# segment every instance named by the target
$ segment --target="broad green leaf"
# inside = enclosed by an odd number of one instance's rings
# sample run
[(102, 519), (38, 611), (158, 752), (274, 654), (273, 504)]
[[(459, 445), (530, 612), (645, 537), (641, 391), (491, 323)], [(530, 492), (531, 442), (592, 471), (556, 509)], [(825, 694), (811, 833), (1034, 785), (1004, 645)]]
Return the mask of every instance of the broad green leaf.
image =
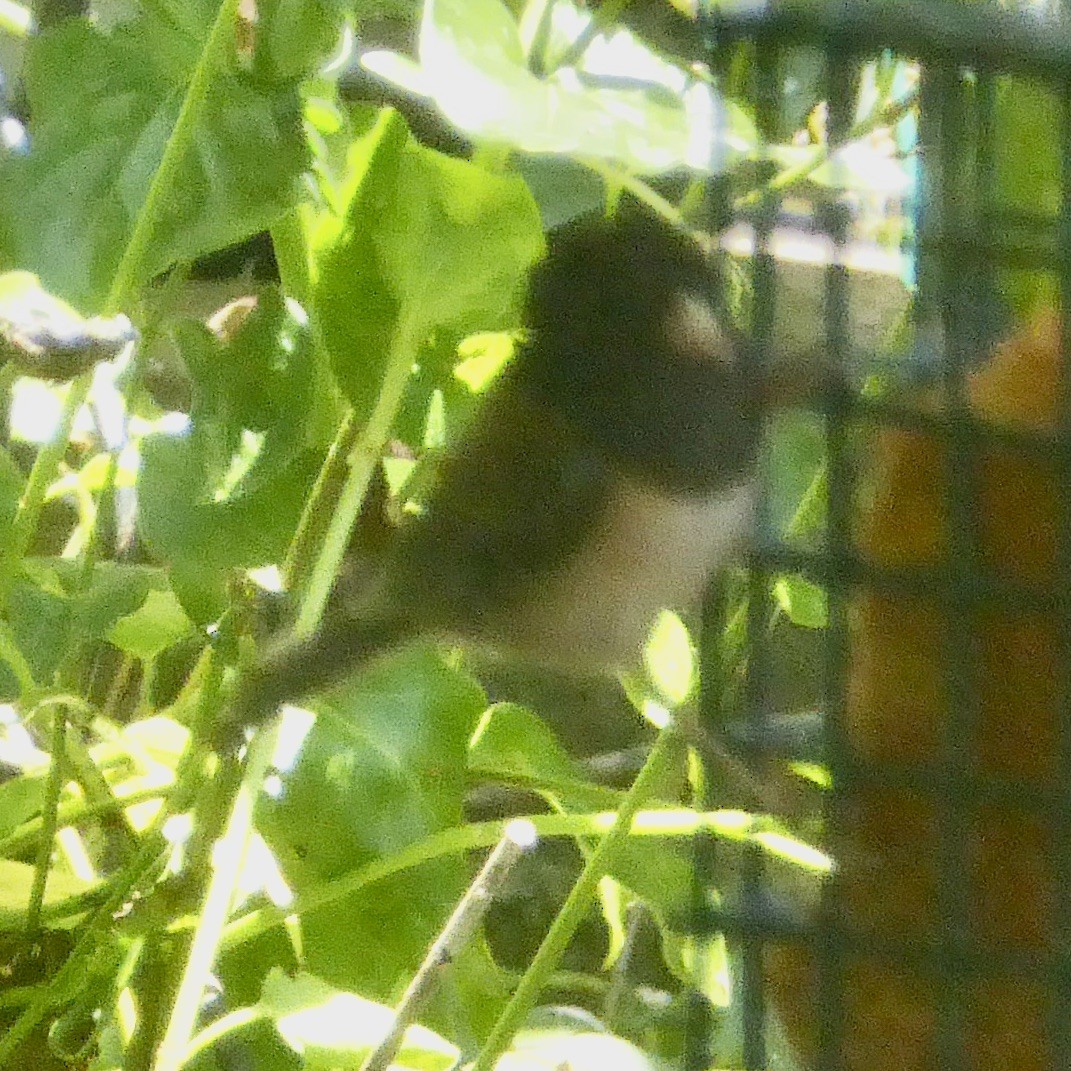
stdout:
[(174, 333), (193, 380), (192, 422), (189, 431), (180, 435), (157, 433), (142, 441), (142, 467), (138, 478), (140, 532), (160, 558), (174, 565), (173, 584), (186, 612), (198, 623), (209, 619), (222, 609), (222, 586), (227, 569), (258, 566), (277, 561), (283, 555), (299, 518), (308, 489), (322, 461), (322, 451), (308, 442), (308, 424), (313, 408), (315, 372), (304, 311), (267, 287), (253, 305), (230, 306), (230, 316), (214, 322), (223, 339), (197, 323), (188, 323)]
[[(78, 639), (89, 641), (99, 639), (122, 617), (132, 612), (144, 601), (152, 586), (162, 584), (162, 577), (145, 568), (122, 566), (112, 562), (102, 562), (95, 567), (89, 586), (84, 590), (75, 589), (71, 601), (71, 614), (72, 628)], [(77, 583), (80, 578), (72, 578), (66, 583)]]
[(27, 661), (37, 682), (47, 681), (56, 670), (69, 645), (71, 625), (71, 604), (69, 599), (43, 589), (21, 577), (13, 586), (8, 602), (8, 621), (17, 644)]
[(190, 437), (159, 434), (147, 438), (142, 445), (142, 467), (139, 479), (139, 530), (158, 558), (173, 565), (172, 583), (186, 612), (196, 623), (205, 623), (221, 611), (224, 600), (223, 586), (227, 569), (276, 563), (283, 555), (295, 528), (308, 491), (323, 459), (318, 451), (306, 452), (267, 475), (250, 494), (242, 494), (240, 488), (224, 501), (215, 501), (213, 484), (209, 481), (205, 455)]
[(266, 70), (270, 78), (282, 80), (297, 79), (310, 74), (325, 60), (332, 49), (338, 45), (342, 27), (342, 17), (348, 5), (341, 0), (259, 0), (256, 9), (254, 69)]
[[(364, 56), (364, 63), (382, 76), (431, 96), (450, 121), (475, 138), (531, 152), (602, 159), (642, 173), (659, 173), (684, 166), (718, 172), (756, 146), (755, 128), (736, 107), (721, 99), (709, 84), (689, 78), (684, 71), (660, 59), (626, 29), (598, 35), (585, 51), (578, 69), (563, 67), (544, 80), (531, 72), (517, 22), (500, 0), (427, 0), (419, 40), (420, 72), (391, 54), (375, 53)], [(551, 41), (566, 44), (580, 35), (591, 16), (566, 3), (553, 5)]]
[(516, 169), (525, 179), (538, 205), (545, 229), (551, 230), (583, 214), (605, 210), (607, 191), (602, 178), (589, 168), (568, 157), (555, 155), (537, 155), (518, 153), (515, 162)]
[(549, 727), (536, 714), (514, 703), (500, 703), (492, 706), (484, 713), (470, 745), (468, 761), (474, 771), (488, 775), (510, 778), (519, 777), (537, 782), (581, 782), (585, 779), (580, 769), (560, 744)]
[(108, 634), (109, 641), (122, 650), (147, 662), (152, 660), (162, 651), (189, 633), (193, 626), (173, 592), (150, 591), (141, 608), (117, 621)]
[(311, 336), (305, 311), (295, 302), (284, 298), (277, 287), (264, 287), (257, 296), (240, 299), (219, 310), (210, 320), (212, 331), (195, 322), (182, 325), (182, 352), (194, 382), (193, 433), (208, 454), (222, 450), (218, 457), (208, 461), (215, 501), (227, 501), (238, 493), (247, 494), (298, 455), (304, 449), (315, 383)]
[(542, 250), (542, 231), (537, 210), (525, 185), (518, 177), (492, 174), (475, 165), (421, 147), (411, 137), (401, 117), (389, 110), (350, 151), (345, 216), (319, 236), (323, 249), (314, 300), (338, 380), (360, 413), (370, 410), (389, 356), (396, 344), (414, 350), (434, 329), (448, 327), (464, 331), (516, 326), (511, 314), (525, 271)]
[[(304, 973), (292, 977), (274, 968), (265, 979), (260, 1008), (273, 1019), (280, 1034), (311, 1071), (335, 1071), (340, 1068), (359, 1068), (370, 1051), (386, 1034), (394, 1019), (394, 1009), (348, 992), (338, 990), (313, 975)], [(429, 1029), (416, 1024), (408, 1027), (398, 1052), (390, 1066), (417, 1071), (446, 1071), (455, 1066), (460, 1054), (457, 1048)]]
[(822, 629), (828, 625), (828, 604), (825, 592), (822, 588), (801, 576), (790, 574), (778, 578), (774, 584), (773, 593), (779, 607), (793, 623), (801, 627), (813, 629)]
[[(46, 288), (88, 313), (101, 308), (176, 121), (208, 24), (197, 16), (185, 34), (166, 21), (146, 16), (125, 23), (107, 35), (86, 21), (72, 20), (35, 38), (27, 58), (26, 78), (32, 121), (33, 152), (0, 160), (0, 253), (6, 261), (36, 272)], [(197, 104), (193, 135), (180, 160), (173, 187), (164, 192), (167, 207), (153, 229), (146, 277), (172, 264), (230, 244), (271, 225), (292, 203), (304, 157), (297, 88), (291, 83), (254, 82), (234, 69), (214, 70), (206, 98)]]
[[(459, 825), (466, 782), (465, 757), (468, 739), (486, 703), (481, 690), (468, 678), (448, 668), (429, 651), (417, 649), (363, 668), (352, 683), (316, 706), (320, 712), (292, 769), (284, 775), (280, 798), (261, 801), (259, 826), (295, 893), (400, 850), (437, 831)], [(436, 859), (302, 917), (306, 965), (328, 981), (384, 1000), (396, 992), (448, 915), (470, 876), (469, 863), (462, 856)], [(375, 948), (375, 955), (353, 956), (353, 948)]]

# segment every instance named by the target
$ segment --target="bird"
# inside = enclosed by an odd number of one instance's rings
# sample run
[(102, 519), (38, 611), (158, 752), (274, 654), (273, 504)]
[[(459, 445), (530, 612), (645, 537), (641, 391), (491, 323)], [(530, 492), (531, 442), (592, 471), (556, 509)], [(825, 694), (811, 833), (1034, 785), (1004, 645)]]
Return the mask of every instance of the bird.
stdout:
[(400, 523), (374, 579), (352, 598), (336, 599), (314, 636), (272, 644), (243, 677), (230, 709), (236, 724), (255, 724), (285, 701), (297, 702), (340, 682), (369, 660), (421, 636), (468, 645), (575, 676), (614, 673), (635, 665), (657, 612), (695, 603), (709, 578), (745, 545), (753, 518), (763, 411), (776, 376), (764, 374), (727, 308), (725, 282), (715, 260), (693, 235), (638, 211), (620, 211), (611, 217), (581, 218), (550, 233), (546, 255), (529, 272), (522, 341), (458, 442), (440, 456), (425, 500)]

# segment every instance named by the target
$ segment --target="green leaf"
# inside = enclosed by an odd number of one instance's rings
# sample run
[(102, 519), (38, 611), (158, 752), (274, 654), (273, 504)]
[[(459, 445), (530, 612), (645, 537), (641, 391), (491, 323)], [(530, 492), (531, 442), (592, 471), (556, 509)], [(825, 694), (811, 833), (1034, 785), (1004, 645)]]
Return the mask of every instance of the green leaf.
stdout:
[(312, 73), (338, 43), (342, 27), (342, 16), (346, 6), (341, 0), (259, 0), (256, 9), (255, 69), (266, 69), (270, 78), (281, 80), (297, 79)]
[(491, 174), (473, 164), (423, 148), (411, 138), (403, 120), (395, 112), (384, 112), (370, 133), (353, 145), (348, 161), (349, 177), (344, 189), (345, 215), (320, 233), (320, 272), (315, 294), (316, 308), (338, 380), (359, 412), (370, 411), (392, 348), (400, 343), (414, 349), (438, 326), (467, 331), (515, 326), (513, 310), (525, 271), (542, 250), (542, 231), (537, 209), (521, 178)]
[[(170, 136), (208, 25), (198, 16), (193, 38), (163, 20), (145, 17), (132, 20), (107, 35), (84, 20), (71, 20), (36, 37), (28, 53), (25, 72), (32, 122), (33, 153), (0, 161), (0, 250), (8, 260), (39, 275), (45, 288), (88, 312), (101, 308)], [(213, 71), (209, 93), (198, 105), (192, 138), (180, 161), (174, 187), (166, 191), (167, 207), (153, 229), (149, 260), (142, 266), (150, 277), (173, 263), (231, 244), (271, 225), (292, 204), (305, 158), (296, 86), (253, 81), (232, 69)]]
[(775, 415), (771, 422), (771, 449), (768, 453), (766, 475), (771, 524), (775, 531), (795, 540), (806, 540), (812, 544), (820, 537), (825, 522), (826, 500), (822, 475), (825, 458), (825, 433), (821, 417), (812, 413), (791, 412)]
[(483, 392), (512, 358), (516, 347), (515, 335), (504, 332), (481, 332), (465, 338), (458, 347), (457, 354), (461, 359), (454, 369), (454, 376), (466, 384), (471, 391), (478, 394)]
[(236, 303), (218, 325), (222, 339), (197, 323), (188, 323), (175, 333), (194, 384), (191, 428), (181, 436), (160, 433), (147, 437), (141, 445), (142, 463), (138, 479), (140, 532), (159, 557), (175, 566), (173, 583), (187, 613), (197, 622), (207, 621), (221, 610), (226, 570), (277, 562), (283, 555), (299, 519), (306, 494), (322, 462), (322, 451), (308, 442), (315, 372), (308, 326), (303, 311), (273, 288), (265, 288), (253, 305)]
[[(0, 858), (0, 925), (7, 929), (25, 918), (26, 908), (34, 881), (35, 867), (28, 864)], [(46, 906), (69, 897), (78, 895), (95, 886), (95, 882), (86, 881), (54, 866), (49, 872), (44, 901)]]
[(48, 681), (68, 649), (71, 629), (71, 603), (69, 599), (44, 590), (20, 577), (13, 586), (8, 604), (8, 618), (13, 634), (37, 681)]
[[(419, 40), (420, 72), (392, 54), (374, 53), (364, 56), (364, 63), (382, 76), (431, 96), (450, 121), (475, 138), (529, 152), (602, 159), (641, 173), (658, 173), (682, 167), (719, 171), (757, 145), (756, 130), (739, 109), (720, 98), (709, 84), (688, 77), (684, 71), (660, 59), (626, 29), (598, 35), (583, 55), (578, 69), (562, 68), (544, 80), (531, 72), (518, 25), (501, 0), (427, 0)], [(553, 6), (551, 39), (560, 52), (583, 31), (591, 16), (565, 2)]]
[(34, 776), (24, 773), (0, 785), (0, 837), (6, 836), (41, 811), (45, 795), (46, 781), (45, 776)]
[(792, 623), (804, 628), (815, 629), (825, 628), (828, 623), (828, 602), (824, 589), (800, 576), (793, 574), (779, 577), (774, 583), (773, 592), (778, 605)]
[[(1061, 138), (1064, 104), (1063, 94), (1055, 88), (1036, 81), (1005, 76), (997, 79), (991, 144), (993, 155), (995, 209), (1013, 216), (1021, 212), (1029, 217), (1042, 217), (1054, 223), (1063, 203), (1064, 178), (1064, 156)], [(1046, 298), (1057, 302), (1053, 273), (1040, 269), (1030, 271), (1002, 271), (999, 276), (1000, 292), (1016, 311), (1024, 314)]]
[[(111, 562), (102, 562), (95, 565), (89, 586), (84, 590), (75, 587), (72, 599), (72, 625), (81, 637), (88, 639), (101, 638), (122, 617), (132, 612), (144, 601), (151, 587), (161, 587), (165, 580), (158, 571), (139, 566), (127, 566)], [(64, 583), (78, 585), (81, 581), (81, 576), (73, 576)]]
[(151, 661), (162, 651), (188, 634), (194, 626), (183, 610), (176, 596), (171, 591), (150, 591), (141, 608), (117, 621), (106, 637), (120, 649), (147, 662)]
[(644, 649), (644, 661), (651, 680), (665, 700), (675, 707), (686, 701), (692, 693), (697, 683), (695, 659), (690, 637), (686, 628), (678, 616), (670, 611), (662, 611), (652, 628)]
[[(302, 1057), (304, 1067), (314, 1071), (335, 1071), (340, 1068), (359, 1068), (370, 1051), (386, 1034), (394, 1019), (394, 1009), (348, 992), (338, 990), (311, 974), (302, 973), (292, 978), (275, 967), (265, 978), (260, 1008), (273, 1019), (280, 1034), (291, 1048)], [(447, 1071), (456, 1065), (461, 1051), (428, 1028), (415, 1024), (407, 1028), (400, 1048), (390, 1066), (418, 1071)]]
[[(322, 711), (305, 740), (293, 769), (284, 775), (280, 798), (262, 800), (258, 825), (295, 892), (343, 874), (461, 822), (465, 786), (465, 752), (470, 734), (487, 701), (472, 680), (447, 667), (431, 651), (416, 649), (362, 669), (353, 682), (316, 707)], [(303, 948), (307, 966), (332, 983), (388, 1000), (418, 961), (466, 885), (470, 872), (463, 857), (435, 859), (303, 917)], [(353, 948), (375, 948), (375, 955), (353, 956)]]
[(560, 744), (551, 730), (536, 714), (514, 703), (497, 703), (485, 712), (473, 737), (469, 752), (469, 765), (472, 770), (487, 775), (509, 778), (519, 777), (537, 782), (583, 782), (585, 778), (580, 769)]
[(265, 476), (249, 494), (243, 494), (240, 487), (226, 500), (216, 501), (201, 444), (188, 437), (159, 434), (148, 437), (142, 444), (142, 465), (138, 480), (139, 502), (138, 526), (141, 534), (158, 558), (174, 565), (173, 583), (187, 613), (199, 624), (218, 614), (226, 570), (276, 563), (285, 552), (299, 518), (307, 492), (319, 470), (322, 457), (318, 451), (307, 452)]

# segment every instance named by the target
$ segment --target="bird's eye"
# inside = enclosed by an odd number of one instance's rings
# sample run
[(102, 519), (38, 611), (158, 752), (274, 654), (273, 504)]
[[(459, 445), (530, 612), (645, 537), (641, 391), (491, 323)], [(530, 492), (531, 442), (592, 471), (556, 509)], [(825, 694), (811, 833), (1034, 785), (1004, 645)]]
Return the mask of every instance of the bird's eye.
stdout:
[(699, 362), (731, 363), (734, 355), (730, 335), (725, 329), (712, 303), (701, 295), (693, 292), (684, 292), (677, 296), (663, 323), (664, 336), (674, 356)]

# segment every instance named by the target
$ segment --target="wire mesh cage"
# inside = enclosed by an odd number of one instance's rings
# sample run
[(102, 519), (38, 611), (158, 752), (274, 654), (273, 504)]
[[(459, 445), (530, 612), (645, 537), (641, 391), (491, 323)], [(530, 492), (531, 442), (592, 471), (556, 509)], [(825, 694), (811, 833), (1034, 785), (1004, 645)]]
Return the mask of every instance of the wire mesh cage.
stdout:
[[(825, 1069), (1071, 1068), (1071, 993), (1067, 939), (1071, 893), (1071, 695), (1066, 641), (1071, 573), (1066, 382), (1069, 208), (1071, 41), (1066, 24), (1042, 14), (981, 4), (814, 5), (706, 16), (712, 65), (727, 77), (734, 56), (749, 56), (747, 90), (772, 142), (802, 70), (820, 84), (829, 159), (837, 167), (837, 146), (859, 138), (858, 92), (865, 79), (911, 73), (884, 124), (910, 123), (917, 174), (902, 233), (915, 285), (900, 341), (916, 359), (907, 388), (852, 383), (852, 368), (873, 358), (853, 310), (847, 249), (854, 239), (852, 213), (832, 199), (810, 221), (833, 250), (824, 273), (822, 349), (833, 371), (818, 416), (825, 446), (815, 486), (825, 513), (806, 539), (766, 516), (751, 562), (747, 592), (745, 738), (753, 761), (810, 758), (770, 712), (784, 702), (769, 624), (776, 585), (788, 574), (821, 588), (827, 600), (814, 681), (789, 692), (789, 703), (813, 698), (820, 708), (821, 760), (830, 778), (813, 827), (834, 865), (812, 904), (779, 895), (768, 861), (751, 852), (743, 868), (744, 895), (711, 922), (736, 943), (743, 1023), (741, 1062), (748, 1069), (800, 1065)], [(772, 361), (784, 292), (772, 248), (783, 199), (773, 182), (748, 216), (754, 235), (751, 332), (761, 361)], [(719, 724), (725, 720), (724, 668), (713, 649), (704, 668), (704, 715)], [(696, 849), (701, 889), (717, 864), (706, 841)], [(709, 1067), (698, 1023), (688, 1067)], [(711, 599), (707, 628), (721, 636), (725, 603)]]

